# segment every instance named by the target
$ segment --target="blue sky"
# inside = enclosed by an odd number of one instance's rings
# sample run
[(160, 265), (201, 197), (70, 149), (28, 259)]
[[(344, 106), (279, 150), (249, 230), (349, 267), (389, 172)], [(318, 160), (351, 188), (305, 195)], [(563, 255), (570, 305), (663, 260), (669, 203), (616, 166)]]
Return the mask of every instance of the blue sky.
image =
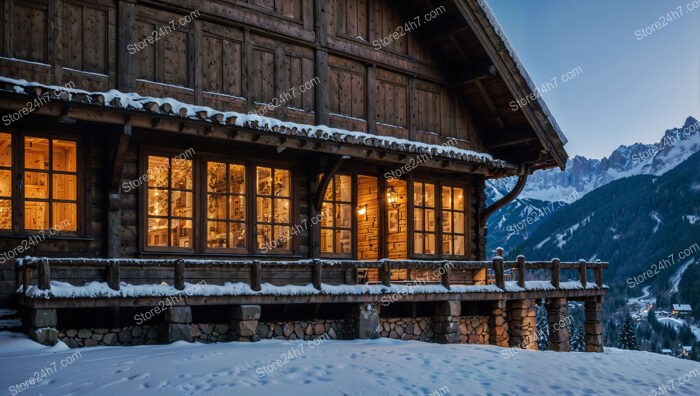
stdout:
[[(621, 144), (658, 142), (666, 129), (681, 126), (689, 114), (700, 119), (700, 0), (584, 0), (486, 0), (537, 87), (554, 78), (559, 78), (559, 86), (542, 96), (569, 141), (566, 147), (568, 154), (599, 158), (606, 156)], [(583, 73), (564, 84), (561, 83), (561, 76), (579, 66)], [(667, 24), (646, 37), (639, 31), (665, 19)], [(698, 7), (689, 12), (687, 6), (694, 3)], [(683, 14), (679, 16), (677, 6), (682, 7)], [(666, 15), (674, 10), (678, 15)]]

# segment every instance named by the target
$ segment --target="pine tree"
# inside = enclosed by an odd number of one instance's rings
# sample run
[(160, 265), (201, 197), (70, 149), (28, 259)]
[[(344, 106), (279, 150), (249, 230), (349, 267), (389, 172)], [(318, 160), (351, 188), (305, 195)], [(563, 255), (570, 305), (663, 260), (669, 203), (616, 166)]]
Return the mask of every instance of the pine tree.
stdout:
[(578, 320), (575, 319), (570, 321), (568, 326), (569, 330), (570, 346), (570, 350), (574, 352), (585, 352), (585, 335), (583, 327)]
[(549, 349), (549, 330), (546, 309), (538, 306), (536, 310), (537, 323), (536, 327), (537, 329), (538, 341), (538, 349), (544, 351)]
[(635, 350), (639, 350), (639, 345), (637, 336), (635, 332), (636, 328), (635, 324), (631, 316), (627, 315), (620, 329), (618, 340), (618, 348), (622, 349)]
[(651, 343), (649, 351), (655, 353), (661, 353), (661, 348), (659, 344), (657, 342), (653, 341)]
[(606, 324), (604, 335), (604, 342), (605, 346), (611, 347), (615, 347), (617, 344), (617, 340), (618, 330), (617, 325), (614, 320), (614, 319), (610, 318)]

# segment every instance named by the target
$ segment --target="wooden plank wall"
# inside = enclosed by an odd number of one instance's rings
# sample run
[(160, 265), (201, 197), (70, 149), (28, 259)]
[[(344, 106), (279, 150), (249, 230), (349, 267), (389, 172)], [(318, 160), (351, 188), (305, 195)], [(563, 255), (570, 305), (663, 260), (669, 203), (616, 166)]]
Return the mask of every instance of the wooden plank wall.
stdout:
[[(412, 31), (377, 50), (373, 42), (391, 35), (407, 21), (399, 1), (341, 0), (318, 2), (324, 11), (314, 12), (314, 0), (237, 0), (234, 4), (203, 0), (195, 11), (175, 0), (164, 0), (160, 5), (120, 3), (115, 0), (60, 0), (48, 1), (0, 0), (3, 12), (0, 67), (3, 75), (48, 83), (63, 84), (73, 81), (78, 88), (102, 91), (117, 87), (118, 79), (132, 79), (120, 85), (143, 94), (176, 99), (221, 109), (244, 112), (261, 108), (269, 102), (280, 106), (262, 111), (266, 115), (301, 123), (313, 123), (319, 118), (336, 127), (439, 144), (455, 137), (458, 147), (483, 150), (473, 119), (457, 95), (449, 90), (447, 81), (427, 45)], [(317, 67), (316, 57), (328, 55), (328, 82), (328, 103), (316, 103), (316, 89), (300, 92), (299, 87), (325, 73)], [(179, 19), (193, 11), (199, 12), (189, 23), (180, 26)], [(133, 45), (150, 37), (158, 39), (140, 49), (134, 49)], [(36, 63), (11, 61), (6, 58), (16, 58)], [(178, 27), (171, 32), (171, 20)], [(318, 112), (328, 112), (326, 119)], [(135, 32), (121, 32), (128, 28)]]

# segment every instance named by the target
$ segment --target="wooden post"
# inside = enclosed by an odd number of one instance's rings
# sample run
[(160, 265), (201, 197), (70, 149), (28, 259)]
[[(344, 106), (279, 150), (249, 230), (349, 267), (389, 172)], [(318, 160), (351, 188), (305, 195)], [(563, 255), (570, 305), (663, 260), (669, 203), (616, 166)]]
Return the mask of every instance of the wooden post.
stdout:
[(185, 287), (185, 267), (183, 259), (178, 259), (175, 261), (174, 272), (175, 272), (174, 279), (174, 285), (177, 290), (183, 290)]
[(257, 291), (261, 291), (261, 264), (259, 260), (254, 260), (251, 269), (251, 286), (252, 290)]
[(23, 290), (24, 294), (26, 294), (27, 288), (31, 285), (32, 281), (33, 269), (33, 263), (26, 263), (25, 261), (23, 268)]
[(525, 257), (521, 255), (517, 257), (517, 283), (519, 287), (525, 287)]
[(602, 266), (598, 261), (595, 265), (594, 274), (595, 278), (595, 282), (597, 286), (602, 288), (603, 284)]
[(128, 44), (136, 42), (135, 18), (136, 20), (135, 2), (123, 1), (119, 1), (117, 7), (117, 82), (116, 87), (123, 92), (130, 92), (134, 91), (135, 85), (135, 61), (136, 57), (128, 52)]
[(38, 285), (40, 290), (46, 290), (50, 289), (50, 265), (47, 258), (43, 258), (39, 266), (39, 281)]
[(321, 290), (322, 276), (322, 262), (319, 260), (313, 260), (312, 278), (312, 282), (315, 289), (320, 290)]
[(392, 273), (391, 263), (387, 261), (384, 261), (381, 268), (380, 269), (379, 274), (381, 283), (385, 286), (390, 287), (391, 285), (391, 271)]
[(501, 257), (503, 257), (503, 248), (499, 247), (496, 250), (496, 256)]
[(560, 260), (556, 258), (552, 260), (551, 279), (551, 284), (557, 289), (559, 289), (560, 285)]
[(118, 261), (114, 261), (109, 264), (107, 271), (107, 281), (110, 288), (118, 291), (120, 288), (120, 265)]
[(504, 267), (503, 260), (500, 256), (493, 259), (493, 269), (495, 277), (495, 282), (497, 286), (501, 289), (505, 289), (504, 276)]
[(22, 268), (16, 260), (14, 265), (15, 269), (15, 282), (14, 289), (15, 291), (19, 289), (20, 285), (22, 285)]
[(583, 287), (586, 288), (587, 284), (587, 263), (586, 261), (581, 259), (580, 261), (579, 259), (579, 273), (580, 281)]
[(450, 263), (451, 262), (447, 261), (442, 264), (442, 266), (443, 272), (441, 278), (441, 280), (442, 286), (446, 288), (446, 289), (450, 289), (450, 271), (449, 266), (450, 268)]

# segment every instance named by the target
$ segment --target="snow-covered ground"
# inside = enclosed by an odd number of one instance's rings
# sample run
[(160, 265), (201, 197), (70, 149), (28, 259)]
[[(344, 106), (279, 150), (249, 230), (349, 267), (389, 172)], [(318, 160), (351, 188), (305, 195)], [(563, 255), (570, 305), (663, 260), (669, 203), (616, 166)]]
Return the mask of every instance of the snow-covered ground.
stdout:
[[(609, 349), (604, 353), (565, 353), (513, 350), (491, 346), (461, 345), (444, 345), (385, 339), (359, 341), (320, 341), (312, 348), (308, 341), (263, 341), (254, 343), (186, 344), (127, 347), (99, 347), (71, 350), (62, 344), (49, 348), (33, 343), (22, 335), (3, 332), (0, 337), (0, 390), (14, 394), (11, 388), (28, 380), (43, 369), (56, 366), (56, 371), (18, 394), (37, 395), (179, 395), (200, 394), (223, 395), (499, 395), (649, 395), (661, 385), (674, 381), (677, 394), (700, 395), (700, 363), (656, 354)], [(692, 379), (681, 386), (678, 379), (689, 373)], [(282, 362), (282, 354), (293, 357), (286, 363)]]

